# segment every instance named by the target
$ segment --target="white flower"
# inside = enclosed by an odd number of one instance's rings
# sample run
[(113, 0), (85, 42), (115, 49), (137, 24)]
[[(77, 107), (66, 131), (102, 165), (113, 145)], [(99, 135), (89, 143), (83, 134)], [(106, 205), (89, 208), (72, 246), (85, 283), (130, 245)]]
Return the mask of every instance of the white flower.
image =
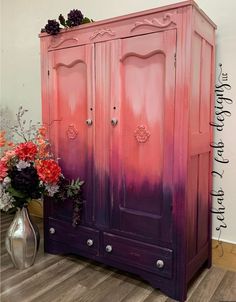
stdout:
[(0, 210), (6, 211), (7, 212), (10, 208), (14, 207), (13, 202), (15, 201), (13, 197), (11, 197), (9, 193), (4, 190), (2, 186), (0, 186)]
[(18, 170), (18, 171), (22, 171), (21, 170), (26, 168), (30, 166), (30, 163), (26, 162), (27, 161), (20, 160), (16, 166)]
[(50, 197), (53, 197), (55, 193), (57, 193), (59, 190), (59, 186), (55, 184), (49, 185), (48, 183), (45, 187), (46, 191), (47, 190)]
[(40, 179), (39, 186), (42, 187), (44, 186), (44, 182), (41, 180)]
[(3, 187), (8, 188), (10, 183), (11, 183), (11, 178), (7, 176), (8, 177), (5, 177), (2, 183)]

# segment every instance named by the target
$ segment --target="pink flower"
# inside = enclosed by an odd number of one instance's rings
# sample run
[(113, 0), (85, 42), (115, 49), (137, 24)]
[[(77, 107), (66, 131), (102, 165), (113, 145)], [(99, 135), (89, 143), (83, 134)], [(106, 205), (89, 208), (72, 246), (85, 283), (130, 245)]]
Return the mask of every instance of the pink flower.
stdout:
[(13, 158), (16, 154), (15, 155), (15, 150), (9, 150), (7, 151), (6, 151), (4, 155), (1, 159), (1, 161), (6, 163), (7, 162)]
[(7, 175), (8, 168), (7, 167), (6, 163), (2, 161), (0, 161), (0, 181), (4, 181), (3, 180)]
[(9, 141), (8, 140), (7, 145), (10, 147), (14, 147), (15, 145), (13, 142)]
[(43, 138), (47, 137), (46, 136), (46, 131), (47, 133), (46, 128), (47, 127), (41, 126), (38, 130), (39, 135)]

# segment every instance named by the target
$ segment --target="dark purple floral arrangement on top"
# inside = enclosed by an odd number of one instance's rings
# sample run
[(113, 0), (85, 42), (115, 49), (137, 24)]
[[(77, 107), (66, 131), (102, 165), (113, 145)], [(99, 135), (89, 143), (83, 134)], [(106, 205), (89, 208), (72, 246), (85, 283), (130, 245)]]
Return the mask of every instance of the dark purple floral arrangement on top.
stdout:
[(87, 23), (94, 22), (93, 20), (88, 18), (89, 17), (84, 17), (80, 10), (76, 9), (74, 9), (70, 11), (67, 16), (67, 21), (61, 13), (58, 18), (59, 22), (55, 20), (48, 20), (48, 22), (45, 26), (45, 27), (41, 29), (42, 34), (43, 33), (45, 32), (51, 35), (55, 35), (59, 33), (62, 28), (61, 29), (60, 24), (66, 28), (68, 28), (76, 26)]

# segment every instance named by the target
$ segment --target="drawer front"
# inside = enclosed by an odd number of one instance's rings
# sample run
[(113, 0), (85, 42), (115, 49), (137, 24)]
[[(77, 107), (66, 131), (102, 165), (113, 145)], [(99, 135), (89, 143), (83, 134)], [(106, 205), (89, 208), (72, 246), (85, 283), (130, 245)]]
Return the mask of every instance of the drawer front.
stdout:
[(102, 248), (104, 257), (118, 262), (127, 263), (127, 265), (133, 266), (147, 271), (153, 272), (167, 278), (172, 278), (172, 263), (173, 253), (171, 249), (163, 248), (148, 244), (144, 244), (135, 240), (128, 239), (118, 236), (112, 234), (104, 233), (103, 236), (103, 243)]
[(91, 254), (97, 255), (99, 250), (99, 231), (89, 228), (81, 226), (72, 227), (71, 223), (66, 222), (59, 220), (54, 219), (49, 217), (48, 229), (44, 231), (47, 232), (49, 240), (57, 241), (76, 249), (87, 252)]

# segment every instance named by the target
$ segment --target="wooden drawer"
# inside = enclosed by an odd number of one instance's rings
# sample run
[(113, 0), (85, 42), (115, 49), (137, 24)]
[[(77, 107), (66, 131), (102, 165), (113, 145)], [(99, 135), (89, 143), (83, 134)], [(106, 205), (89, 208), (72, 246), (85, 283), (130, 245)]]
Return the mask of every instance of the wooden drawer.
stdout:
[(103, 236), (103, 244), (102, 248), (104, 257), (116, 261), (120, 262), (148, 271), (153, 272), (160, 275), (164, 277), (171, 278), (172, 276), (172, 263), (173, 253), (171, 249), (163, 248), (148, 244), (144, 244), (135, 240), (128, 239), (118, 236), (112, 234), (104, 233)]
[(99, 250), (99, 231), (86, 227), (81, 226), (73, 227), (70, 223), (59, 220), (54, 219), (49, 217), (48, 230), (46, 230), (49, 240), (57, 241), (72, 247), (72, 248), (87, 252), (91, 254), (97, 255)]

